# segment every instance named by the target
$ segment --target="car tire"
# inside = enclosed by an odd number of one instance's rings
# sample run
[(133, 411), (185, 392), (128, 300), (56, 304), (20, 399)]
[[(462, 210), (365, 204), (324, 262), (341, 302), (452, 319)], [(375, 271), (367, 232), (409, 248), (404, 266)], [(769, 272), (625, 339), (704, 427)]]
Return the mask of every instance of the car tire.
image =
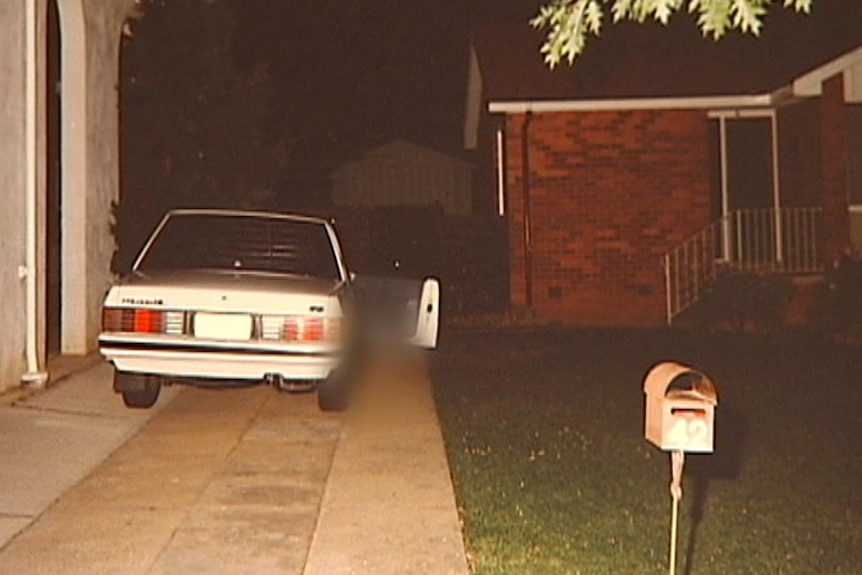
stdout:
[(114, 389), (121, 394), (125, 405), (130, 408), (141, 409), (151, 408), (156, 402), (160, 393), (161, 383), (159, 378), (151, 375), (131, 373), (115, 371), (114, 376)]
[(333, 412), (342, 411), (346, 409), (349, 403), (349, 391), (348, 378), (340, 374), (334, 374), (318, 386), (317, 394), (318, 406), (321, 411), (328, 412)]

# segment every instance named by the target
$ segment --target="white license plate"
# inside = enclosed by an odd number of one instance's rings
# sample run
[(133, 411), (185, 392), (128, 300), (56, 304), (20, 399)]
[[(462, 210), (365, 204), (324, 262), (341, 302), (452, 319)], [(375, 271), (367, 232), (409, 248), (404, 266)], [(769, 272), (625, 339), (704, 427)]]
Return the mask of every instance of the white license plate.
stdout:
[(251, 338), (252, 330), (252, 319), (250, 315), (244, 314), (228, 314), (196, 313), (193, 322), (193, 329), (196, 337), (201, 338), (232, 340), (247, 340)]

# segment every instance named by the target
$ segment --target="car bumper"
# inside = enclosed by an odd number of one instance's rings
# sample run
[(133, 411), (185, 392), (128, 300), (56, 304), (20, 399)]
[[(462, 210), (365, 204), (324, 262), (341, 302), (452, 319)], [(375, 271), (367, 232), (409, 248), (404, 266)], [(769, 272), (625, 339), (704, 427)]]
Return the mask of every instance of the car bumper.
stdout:
[(325, 380), (338, 367), (341, 357), (337, 349), (323, 348), (289, 349), (259, 345), (220, 344), (211, 342), (167, 341), (154, 342), (143, 340), (102, 337), (99, 341), (100, 353), (120, 371), (153, 374), (167, 377), (188, 378), (262, 380), (273, 375), (289, 381), (304, 381)]

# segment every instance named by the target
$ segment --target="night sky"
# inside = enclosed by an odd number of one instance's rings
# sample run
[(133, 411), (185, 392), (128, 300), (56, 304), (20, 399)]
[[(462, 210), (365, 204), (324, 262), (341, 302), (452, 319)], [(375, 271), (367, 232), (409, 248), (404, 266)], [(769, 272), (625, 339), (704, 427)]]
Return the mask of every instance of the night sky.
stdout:
[[(330, 174), (337, 166), (374, 146), (400, 137), (454, 155), (463, 154), (462, 139), (470, 29), (495, 22), (522, 25), (527, 29), (542, 0), (189, 0), (169, 2), (152, 0), (124, 50), (122, 100), (124, 197), (161, 190), (176, 200), (169, 186), (182, 190), (198, 187), (209, 199), (228, 186), (227, 166), (236, 166), (233, 172), (245, 172), (232, 183), (275, 188), (283, 195), (305, 193), (324, 198)], [(237, 88), (213, 89), (226, 78), (246, 73), (258, 66), (266, 67), (265, 94), (224, 95)], [(229, 51), (230, 67), (212, 65), (213, 51)], [(855, 7), (857, 0), (816, 0), (815, 8), (834, 5)], [(604, 34), (587, 46), (614, 41), (609, 21)], [(230, 7), (212, 22), (203, 22), (220, 7)], [(677, 14), (675, 20), (693, 26), (691, 15)], [(303, 207), (288, 201), (282, 208)], [(541, 59), (537, 45), (532, 58)]]
[[(178, 206), (215, 206), (310, 211), (327, 206), (332, 170), (372, 147), (401, 138), (453, 155), (464, 155), (462, 141), (470, 29), (477, 24), (520, 22), (526, 29), (539, 4), (537, 0), (261, 0), (151, 0), (143, 3), (143, 17), (132, 24), (123, 42), (121, 62), (121, 199), (117, 215), (122, 263), (133, 254), (165, 209)], [(262, 81), (255, 73), (265, 68)]]
[[(279, 98), (273, 107), (273, 123), (299, 135), (315, 148), (325, 143), (336, 154), (401, 137), (450, 152), (460, 152), (470, 27), (491, 23), (522, 24), (526, 29), (543, 1), (532, 0), (244, 0), (239, 15), (236, 47), (244, 61), (266, 61), (272, 71), (274, 86)], [(857, 0), (816, 0), (814, 9), (820, 11), (831, 5), (855, 6)], [(695, 27), (694, 18), (684, 13), (675, 15), (674, 23)], [(771, 11), (784, 12), (777, 5)], [(537, 47), (534, 57), (541, 60)]]
[(502, 0), (437, 0), (430, 2), (395, 0), (354, 1), (334, 0), (249, 0), (243, 4), (237, 44), (245, 59), (269, 62), (282, 101), (274, 108), (275, 123), (295, 129), (318, 145), (324, 142), (340, 153), (371, 143), (378, 143), (401, 137), (451, 152), (460, 150), (466, 76), (469, 29), (472, 24), (492, 21), (521, 20), (526, 28), (528, 19), (536, 12), (537, 2)]

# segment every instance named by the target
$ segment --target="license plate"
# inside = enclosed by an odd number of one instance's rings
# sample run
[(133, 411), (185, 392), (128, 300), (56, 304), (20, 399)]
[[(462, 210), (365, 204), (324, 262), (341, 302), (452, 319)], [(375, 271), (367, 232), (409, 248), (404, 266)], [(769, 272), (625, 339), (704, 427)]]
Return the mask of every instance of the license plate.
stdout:
[(196, 337), (201, 338), (231, 340), (247, 340), (251, 338), (252, 330), (252, 319), (250, 315), (244, 314), (228, 314), (196, 313), (193, 322), (193, 329)]

